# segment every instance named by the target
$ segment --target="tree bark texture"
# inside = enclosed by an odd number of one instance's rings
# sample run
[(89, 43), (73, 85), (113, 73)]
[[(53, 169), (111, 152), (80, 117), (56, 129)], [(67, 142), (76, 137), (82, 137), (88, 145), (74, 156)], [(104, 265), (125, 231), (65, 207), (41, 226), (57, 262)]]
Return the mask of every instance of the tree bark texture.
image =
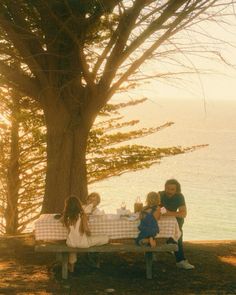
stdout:
[(42, 213), (58, 213), (63, 211), (65, 199), (71, 195), (76, 195), (83, 203), (86, 199), (88, 194), (87, 187), (86, 153), (86, 152), (89, 129), (88, 124), (83, 120), (75, 120), (74, 115), (70, 113), (64, 104), (59, 100), (56, 107), (51, 108), (47, 107), (45, 111), (47, 130), (47, 164), (46, 179), (45, 194), (42, 209)]

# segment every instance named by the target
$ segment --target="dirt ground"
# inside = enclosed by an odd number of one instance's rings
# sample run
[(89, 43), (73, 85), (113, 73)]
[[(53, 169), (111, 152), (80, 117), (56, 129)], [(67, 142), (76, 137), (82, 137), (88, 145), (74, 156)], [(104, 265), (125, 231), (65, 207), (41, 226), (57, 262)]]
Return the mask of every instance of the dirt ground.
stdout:
[(176, 268), (174, 258), (171, 253), (162, 253), (158, 254), (153, 266), (154, 279), (150, 280), (145, 279), (145, 267), (144, 256), (141, 254), (101, 254), (101, 265), (100, 269), (93, 268), (88, 262), (86, 254), (79, 257), (75, 273), (69, 276), (68, 280), (61, 280), (60, 266), (55, 262), (54, 255), (34, 252), (34, 241), (32, 237), (24, 236), (25, 237), (4, 238), (0, 238), (0, 294), (9, 294), (28, 295), (35, 294), (39, 295), (48, 294), (94, 295), (106, 294), (139, 295), (148, 294), (152, 295), (173, 294), (180, 295), (184, 294), (191, 295), (195, 294), (220, 295), (231, 295), (236, 294), (236, 241), (185, 242), (185, 250), (187, 258), (196, 266), (195, 270), (181, 270)]

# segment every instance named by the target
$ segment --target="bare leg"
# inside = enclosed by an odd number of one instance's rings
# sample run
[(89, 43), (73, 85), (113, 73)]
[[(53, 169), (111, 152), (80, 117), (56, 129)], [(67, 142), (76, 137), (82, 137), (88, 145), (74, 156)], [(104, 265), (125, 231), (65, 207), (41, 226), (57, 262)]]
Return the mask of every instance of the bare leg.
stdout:
[(149, 241), (151, 248), (152, 248), (156, 247), (157, 243), (156, 245), (156, 241), (152, 236), (151, 238), (150, 236)]

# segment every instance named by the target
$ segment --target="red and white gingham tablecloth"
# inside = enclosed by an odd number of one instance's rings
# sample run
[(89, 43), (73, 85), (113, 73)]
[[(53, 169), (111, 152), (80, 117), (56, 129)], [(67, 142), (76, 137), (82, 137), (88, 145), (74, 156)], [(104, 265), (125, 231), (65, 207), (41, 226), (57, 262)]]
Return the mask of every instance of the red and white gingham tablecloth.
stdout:
[[(140, 221), (138, 220), (131, 221), (123, 218), (119, 218), (115, 215), (108, 214), (110, 215), (96, 215), (90, 216), (89, 221), (90, 230), (92, 235), (108, 235), (110, 239), (132, 238), (136, 238), (138, 234), (138, 226)], [(35, 221), (35, 240), (65, 240), (67, 237), (67, 230), (60, 221), (54, 218), (55, 214), (42, 214), (39, 219)], [(158, 221), (160, 232), (157, 236), (157, 238), (172, 238), (177, 241), (181, 234), (176, 218), (172, 217), (163, 217)]]

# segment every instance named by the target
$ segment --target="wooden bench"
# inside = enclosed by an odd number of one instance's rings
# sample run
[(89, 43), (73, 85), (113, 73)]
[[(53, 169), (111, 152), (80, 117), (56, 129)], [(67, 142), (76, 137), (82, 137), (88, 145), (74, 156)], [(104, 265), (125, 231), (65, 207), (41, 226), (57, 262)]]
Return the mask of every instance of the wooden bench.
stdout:
[(111, 243), (101, 246), (96, 246), (88, 248), (71, 248), (63, 244), (53, 243), (55, 244), (43, 243), (39, 244), (35, 246), (35, 252), (51, 252), (55, 253), (59, 256), (62, 263), (62, 278), (67, 280), (68, 276), (68, 254), (73, 252), (74, 253), (101, 253), (124, 252), (128, 252), (143, 253), (145, 254), (146, 272), (146, 279), (152, 279), (152, 273), (153, 253), (159, 252), (163, 252), (174, 251), (178, 250), (178, 246), (175, 244), (158, 243), (157, 247), (153, 248), (149, 247), (144, 247), (138, 246), (132, 243), (119, 242), (121, 243)]

